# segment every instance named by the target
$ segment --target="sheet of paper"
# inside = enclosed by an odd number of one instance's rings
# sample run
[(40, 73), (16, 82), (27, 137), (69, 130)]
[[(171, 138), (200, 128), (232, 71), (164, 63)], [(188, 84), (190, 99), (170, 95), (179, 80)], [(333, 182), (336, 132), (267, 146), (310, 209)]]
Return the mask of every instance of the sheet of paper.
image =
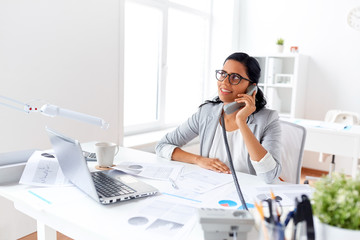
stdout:
[(178, 177), (182, 171), (183, 167), (184, 166), (173, 164), (164, 164), (154, 163), (134, 162), (123, 162), (113, 167), (113, 168), (133, 175), (152, 179), (160, 180), (164, 180), (168, 181), (170, 178), (174, 180), (178, 179)]
[(175, 239), (184, 239), (185, 236), (188, 235), (197, 220), (196, 208), (172, 201), (172, 199), (167, 196), (162, 195), (155, 198), (149, 199), (146, 200), (146, 205), (138, 211), (128, 218), (128, 227), (132, 229), (140, 235), (149, 236), (153, 239)]
[(208, 206), (208, 199), (213, 199), (212, 191), (219, 187), (232, 182), (232, 176), (228, 174), (223, 174), (208, 170), (202, 169), (197, 170), (182, 174), (177, 180), (176, 183), (179, 189), (168, 189), (162, 193), (162, 194), (172, 198), (184, 204), (191, 206)]
[[(311, 198), (314, 189), (307, 185), (299, 184), (290, 184), (268, 185), (262, 185), (264, 186), (253, 187), (255, 186), (250, 187), (245, 185), (240, 187), (243, 195), (243, 196), (248, 208), (254, 208), (255, 201), (259, 203), (263, 200), (271, 198), (270, 190), (276, 195), (280, 197), (282, 206), (291, 206), (291, 207), (295, 205), (295, 198), (301, 199), (301, 195), (304, 194)], [(201, 206), (204, 207), (222, 208), (243, 209), (242, 205), (234, 184), (230, 184), (221, 188), (221, 189), (209, 192), (205, 194), (205, 198), (202, 198)]]
[(243, 191), (252, 198), (253, 202), (255, 200), (259, 202), (263, 200), (271, 197), (270, 192), (271, 190), (275, 196), (279, 196), (281, 198), (281, 202), (282, 206), (295, 206), (295, 198), (301, 199), (301, 195), (304, 194), (311, 198), (314, 189), (308, 185), (304, 184), (281, 184), (279, 185), (267, 185), (255, 187), (248, 187), (244, 186)]
[(185, 189), (197, 193), (204, 193), (224, 185), (228, 183), (233, 181), (232, 179), (232, 175), (230, 174), (218, 173), (210, 170), (202, 169), (197, 170), (189, 172), (184, 174), (178, 179), (177, 179), (176, 183), (179, 187), (179, 189)]
[(207, 194), (202, 194), (194, 192), (184, 189), (172, 189), (167, 191), (161, 192), (161, 194), (165, 195), (173, 199), (173, 201), (177, 201), (177, 202), (191, 206), (201, 207), (203, 202), (206, 201), (207, 197)]
[(175, 181), (178, 188), (176, 189), (172, 188), (164, 189), (161, 193), (173, 199), (173, 201), (178, 201), (189, 206), (204, 207), (208, 206), (208, 200), (214, 198), (213, 194), (217, 196), (219, 195), (218, 192), (220, 186), (227, 184), (232, 183), (232, 176), (228, 174), (224, 174), (215, 172), (209, 170), (201, 169), (196, 170), (188, 172), (183, 174)]
[(19, 183), (24, 184), (36, 186), (52, 186), (56, 185), (61, 186), (70, 186), (71, 184), (68, 179), (66, 179), (61, 170), (57, 160), (53, 152), (49, 151), (43, 152), (45, 151), (35, 151), (31, 156), (27, 162)]
[(311, 120), (304, 120), (296, 119), (294, 122), (294, 123), (299, 124), (305, 126), (320, 128), (334, 130), (338, 130), (336, 131), (350, 129), (352, 125), (348, 125), (340, 123), (325, 122), (321, 121)]
[[(205, 197), (202, 203), (202, 207), (214, 208), (235, 209), (244, 209), (240, 200), (240, 198), (233, 183), (227, 185), (222, 187), (221, 189), (217, 189), (213, 191), (211, 191), (205, 194), (204, 193)], [(241, 188), (243, 196), (248, 208), (253, 208), (254, 206), (253, 202), (253, 198), (249, 195)]]

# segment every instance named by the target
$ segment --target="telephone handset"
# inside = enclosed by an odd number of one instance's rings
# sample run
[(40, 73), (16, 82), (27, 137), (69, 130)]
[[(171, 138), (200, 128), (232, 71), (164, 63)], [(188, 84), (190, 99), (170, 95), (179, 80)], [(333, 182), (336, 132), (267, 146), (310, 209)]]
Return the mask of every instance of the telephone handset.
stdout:
[[(230, 114), (234, 112), (240, 108), (246, 105), (243, 103), (231, 102), (233, 103), (228, 104), (224, 106), (224, 111), (226, 114)], [(255, 85), (250, 85), (247, 89), (246, 94), (252, 96), (252, 95), (255, 90), (256, 93), (257, 89), (257, 86)]]

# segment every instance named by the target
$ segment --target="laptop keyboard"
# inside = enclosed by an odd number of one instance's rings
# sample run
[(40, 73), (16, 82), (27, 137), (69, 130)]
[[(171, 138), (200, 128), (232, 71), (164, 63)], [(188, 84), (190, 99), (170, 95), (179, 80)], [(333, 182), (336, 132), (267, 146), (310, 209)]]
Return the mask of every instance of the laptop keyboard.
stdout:
[(95, 184), (96, 191), (106, 197), (114, 197), (128, 194), (137, 192), (128, 186), (117, 180), (112, 178), (101, 172), (92, 172), (92, 177)]

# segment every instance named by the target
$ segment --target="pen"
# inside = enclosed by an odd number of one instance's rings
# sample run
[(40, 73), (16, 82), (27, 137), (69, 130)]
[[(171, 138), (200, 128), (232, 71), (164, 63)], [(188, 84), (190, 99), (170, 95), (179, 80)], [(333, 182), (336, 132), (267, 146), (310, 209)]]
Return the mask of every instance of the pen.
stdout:
[(281, 213), (280, 212), (278, 206), (277, 208), (278, 203), (276, 201), (276, 197), (272, 190), (270, 190), (270, 193), (273, 206), (274, 207), (276, 212), (277, 218), (276, 220), (279, 222), (280, 222)]
[(294, 210), (289, 212), (286, 218), (284, 223), (285, 227), (288, 225), (289, 221), (293, 218), (296, 211), (296, 207)]
[(179, 189), (179, 188), (175, 182), (172, 178), (169, 178), (169, 180), (171, 183), (173, 188), (178, 189)]
[(262, 205), (261, 207), (255, 200), (255, 206), (258, 211), (259, 214), (261, 218), (261, 223), (262, 229), (264, 236), (265, 240), (269, 240), (269, 237), (267, 229), (265, 225), (264, 218), (264, 213)]

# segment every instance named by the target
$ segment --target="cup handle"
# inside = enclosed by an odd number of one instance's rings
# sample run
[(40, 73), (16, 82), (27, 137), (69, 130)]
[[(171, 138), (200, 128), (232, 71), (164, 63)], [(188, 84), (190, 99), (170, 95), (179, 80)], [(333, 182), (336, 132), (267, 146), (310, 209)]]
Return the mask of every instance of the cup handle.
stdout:
[(117, 144), (116, 149), (115, 156), (118, 154), (119, 150), (119, 146)]

